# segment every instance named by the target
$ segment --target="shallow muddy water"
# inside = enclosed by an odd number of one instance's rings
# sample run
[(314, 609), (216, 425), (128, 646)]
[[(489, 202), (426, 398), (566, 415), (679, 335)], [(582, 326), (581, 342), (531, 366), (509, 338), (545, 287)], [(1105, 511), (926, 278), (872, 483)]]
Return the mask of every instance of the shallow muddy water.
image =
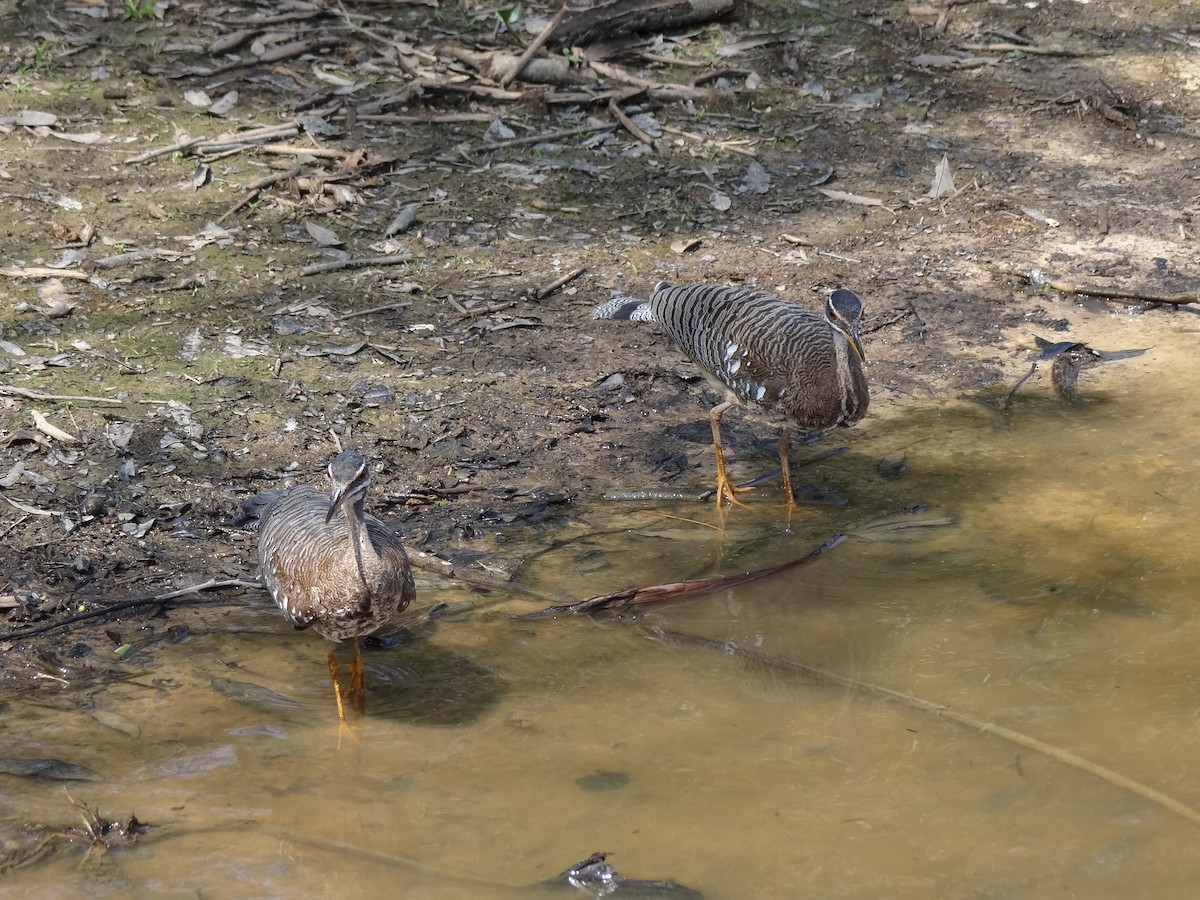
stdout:
[[(555, 598), (583, 596), (621, 586), (763, 567), (803, 553), (840, 529), (852, 536), (819, 559), (778, 577), (649, 609), (636, 620), (512, 621), (487, 612), (447, 622), (418, 643), (368, 653), (369, 715), (339, 739), (319, 638), (291, 632), (266, 603), (228, 611), (226, 631), (196, 628), (184, 643), (157, 648), (153, 670), (103, 687), (85, 712), (28, 693), (8, 700), (0, 757), (53, 757), (93, 769), (101, 780), (66, 782), (72, 796), (117, 819), (132, 813), (156, 827), (137, 847), (86, 860), (76, 851), (14, 869), (0, 880), (0, 894), (51, 897), (119, 895), (244, 897), (397, 896), (427, 898), (553, 896), (537, 884), (597, 850), (626, 877), (675, 880), (712, 898), (876, 898), (1193, 897), (1200, 894), (1200, 867), (1193, 850), (1200, 822), (1121, 781), (1125, 778), (1193, 808), (1200, 807), (1200, 674), (1192, 542), (1200, 435), (1186, 391), (1198, 372), (1159, 351), (1123, 365), (1119, 392), (1108, 370), (1084, 373), (1085, 403), (1062, 406), (1044, 378), (1024, 387), (1006, 417), (993, 405), (965, 399), (910, 406), (848, 435), (851, 449), (796, 476), (830, 485), (851, 503), (800, 511), (789, 534), (770, 484), (749, 509), (730, 512), (722, 534), (708, 505), (594, 503), (560, 533), (531, 536), (522, 583)], [(0, 775), (5, 822), (76, 822), (61, 783)], [(870, 687), (915, 697), (1044, 742), (1034, 747)], [(419, 606), (468, 596), (423, 578)], [(906, 471), (886, 480), (875, 471), (880, 458), (903, 453)], [(904, 529), (879, 527), (881, 515), (902, 523), (947, 517), (952, 524)], [(840, 676), (839, 683), (811, 679), (788, 662)], [(898, 511), (920, 504), (924, 520)], [(761, 472), (764, 458), (737, 462)], [(537, 608), (519, 599), (505, 609)]]

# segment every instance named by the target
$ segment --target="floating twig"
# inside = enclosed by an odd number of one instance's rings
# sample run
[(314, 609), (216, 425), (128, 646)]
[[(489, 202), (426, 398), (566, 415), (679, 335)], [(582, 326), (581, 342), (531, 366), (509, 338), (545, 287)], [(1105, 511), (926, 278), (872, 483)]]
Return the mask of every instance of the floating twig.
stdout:
[(838, 533), (832, 536), (822, 545), (802, 556), (771, 567), (732, 575), (718, 576), (623, 589), (566, 603), (553, 605), (537, 612), (510, 617), (519, 620), (527, 620), (590, 613), (613, 608), (619, 609), (653, 602), (676, 596), (721, 590), (781, 573), (808, 562), (841, 543), (847, 535)]

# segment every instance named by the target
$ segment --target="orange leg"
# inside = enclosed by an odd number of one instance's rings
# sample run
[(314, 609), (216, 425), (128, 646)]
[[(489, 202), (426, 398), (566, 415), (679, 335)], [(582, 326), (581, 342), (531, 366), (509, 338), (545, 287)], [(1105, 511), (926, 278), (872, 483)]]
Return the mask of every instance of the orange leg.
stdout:
[(331, 646), (328, 656), (328, 665), (336, 701), (339, 721), (345, 724), (346, 720), (345, 709), (343, 701), (341, 683), (340, 669), (334, 649)]
[(357, 712), (361, 713), (365, 712), (365, 670), (362, 658), (359, 638), (355, 637), (353, 641), (353, 660), (349, 675), (347, 696), (350, 704)]
[(790, 474), (790, 461), (789, 454), (792, 432), (790, 428), (784, 426), (779, 441), (779, 454), (787, 511), (787, 526), (789, 531), (792, 513), (796, 504)]
[(792, 432), (790, 428), (784, 427), (779, 442), (779, 455), (786, 502), (789, 508), (795, 505), (793, 490), (790, 474), (790, 463), (789, 454)]
[(726, 409), (733, 405), (733, 401), (728, 400), (715, 407), (710, 411), (710, 419), (716, 464), (716, 478), (717, 482), (716, 499), (718, 509), (722, 506), (723, 500), (727, 498), (731, 503), (740, 506), (746, 506), (735, 497), (738, 490), (749, 490), (749, 488), (738, 488), (729, 481), (725, 468), (723, 451), (720, 434), (720, 419)]

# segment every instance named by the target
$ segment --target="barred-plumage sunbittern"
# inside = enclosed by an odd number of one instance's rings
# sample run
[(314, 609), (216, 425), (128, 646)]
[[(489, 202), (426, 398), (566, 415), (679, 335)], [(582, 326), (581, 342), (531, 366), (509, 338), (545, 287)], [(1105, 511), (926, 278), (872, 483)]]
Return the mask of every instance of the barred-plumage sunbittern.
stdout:
[[(352, 638), (354, 653), (346, 694), (348, 703), (361, 711), (365, 705), (365, 680), (359, 638), (378, 629), (392, 616), (407, 607), (416, 593), (408, 559), (397, 534), (377, 518), (364, 512), (364, 501), (370, 481), (368, 464), (360, 452), (348, 450), (334, 457), (328, 467), (331, 495), (326, 495), (306, 484), (292, 488), (269, 505), (259, 519), (259, 552), (261, 575), (269, 593), (297, 629), (310, 628), (333, 643)], [(333, 647), (327, 656), (340, 720), (345, 720), (340, 673)]]
[(619, 296), (595, 309), (594, 317), (657, 322), (727, 398), (710, 411), (717, 475), (717, 503), (736, 503), (735, 488), (726, 475), (719, 428), (722, 414), (736, 402), (754, 407), (783, 424), (779, 453), (788, 506), (794, 504), (788, 455), (793, 428), (808, 433), (855, 425), (865, 415), (869, 401), (859, 329), (863, 311), (860, 297), (846, 289), (835, 290), (827, 300), (824, 317), (785, 300), (758, 291), (715, 285), (673, 286), (661, 281), (647, 300)]

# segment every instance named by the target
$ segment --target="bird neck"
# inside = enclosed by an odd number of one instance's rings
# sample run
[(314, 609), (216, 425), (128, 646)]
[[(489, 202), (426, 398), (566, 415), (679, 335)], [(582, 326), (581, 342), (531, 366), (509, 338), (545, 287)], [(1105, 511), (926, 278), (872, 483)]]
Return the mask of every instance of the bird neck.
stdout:
[(363, 499), (359, 497), (353, 501), (353, 508), (345, 518), (347, 524), (351, 546), (353, 550), (359, 577), (364, 586), (367, 585), (367, 567), (378, 560), (378, 554), (370, 538), (369, 530), (365, 520)]

